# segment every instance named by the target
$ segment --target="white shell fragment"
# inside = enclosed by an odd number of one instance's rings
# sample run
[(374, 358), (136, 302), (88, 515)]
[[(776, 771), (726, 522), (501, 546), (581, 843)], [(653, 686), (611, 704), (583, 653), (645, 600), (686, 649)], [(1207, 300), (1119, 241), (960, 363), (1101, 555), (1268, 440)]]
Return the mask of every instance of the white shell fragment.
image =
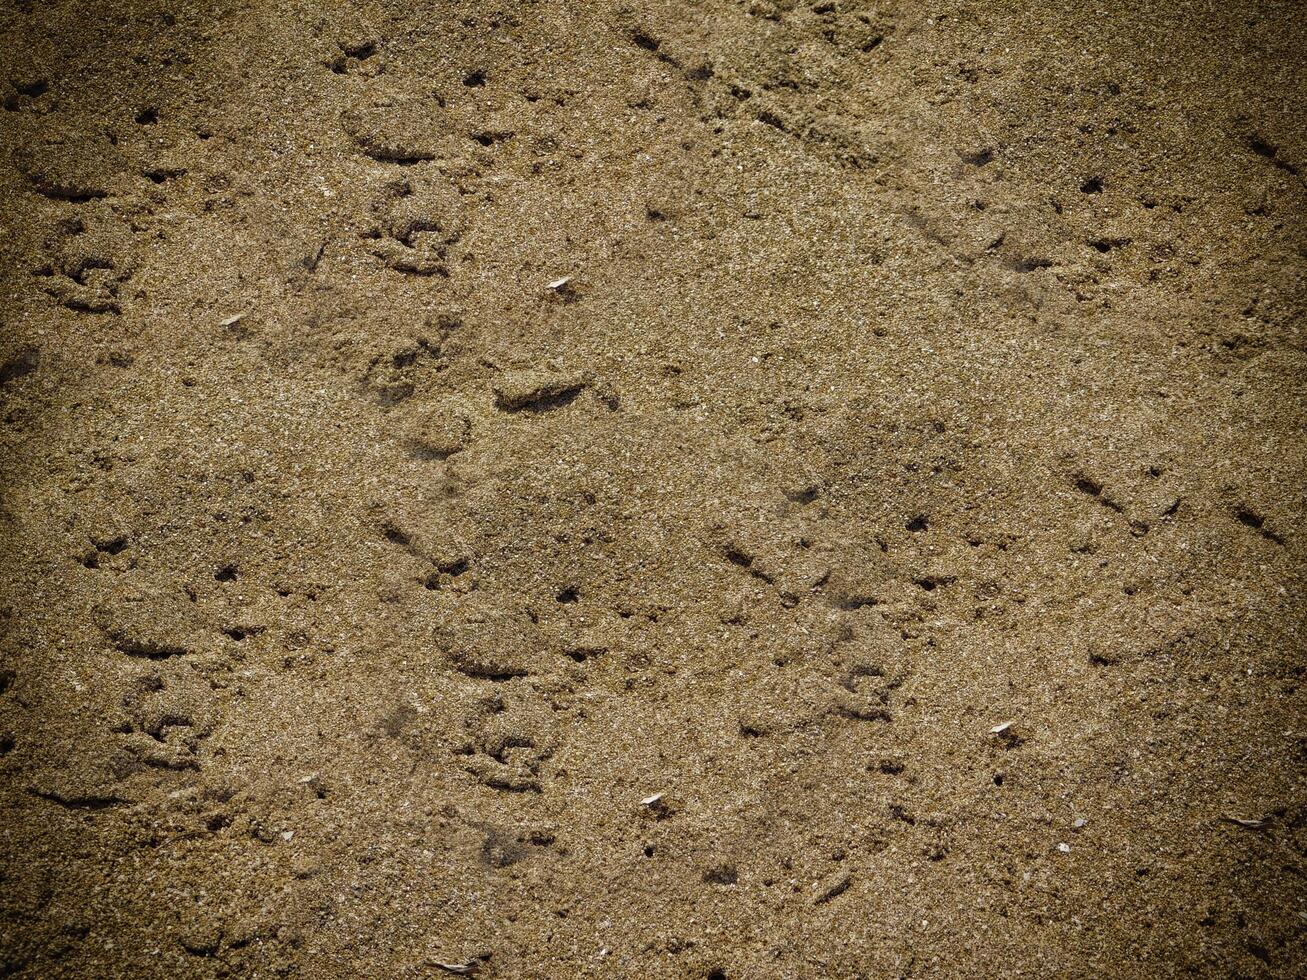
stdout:
[(646, 806), (651, 806), (659, 802), (663, 798), (664, 793), (660, 792), (645, 798), (640, 801), (640, 804)]
[(244, 318), (246, 314), (243, 312), (228, 317), (220, 321), (220, 326), (225, 327), (229, 327), (234, 325)]
[(1249, 819), (1225, 816), (1222, 819), (1229, 823), (1231, 823), (1249, 829), (1262, 829), (1267, 825), (1267, 821), (1263, 819)]
[(571, 281), (572, 277), (569, 275), (552, 281), (546, 284), (546, 288), (553, 290), (561, 289)]
[(1009, 729), (1015, 723), (1012, 721), (1008, 721), (990, 728), (990, 734), (996, 735), (1001, 734)]
[(837, 872), (814, 884), (813, 904), (825, 904), (847, 891), (853, 880), (852, 874), (847, 872)]
[(434, 962), (434, 966), (449, 973), (460, 975), (470, 975), (476, 972), (479, 966), (479, 962), (475, 960), (471, 960), (462, 963), (448, 962)]

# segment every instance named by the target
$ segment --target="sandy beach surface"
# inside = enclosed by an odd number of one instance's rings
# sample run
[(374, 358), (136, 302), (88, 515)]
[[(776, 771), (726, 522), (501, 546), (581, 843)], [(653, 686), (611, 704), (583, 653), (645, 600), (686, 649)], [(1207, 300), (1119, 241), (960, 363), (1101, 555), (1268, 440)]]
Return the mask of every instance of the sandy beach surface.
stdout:
[(1307, 968), (1305, 704), (1307, 536), (1307, 20), (1301, 3), (688, 0), (461, 2), (5, 0), (0, 28), (0, 976), (23, 978), (615, 978), (709, 980), (949, 977), (1295, 977)]

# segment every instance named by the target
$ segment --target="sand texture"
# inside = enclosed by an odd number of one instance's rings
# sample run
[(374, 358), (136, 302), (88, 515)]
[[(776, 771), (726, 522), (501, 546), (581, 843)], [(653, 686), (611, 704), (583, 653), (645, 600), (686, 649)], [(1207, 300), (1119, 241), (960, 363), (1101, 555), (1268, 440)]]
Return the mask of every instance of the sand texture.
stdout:
[(0, 976), (24, 978), (602, 978), (744, 980), (958, 977), (1295, 977), (1307, 971), (1307, 336), (1307, 12), (1301, 2), (786, 0), (370, 0), (3, 0), (0, 4)]

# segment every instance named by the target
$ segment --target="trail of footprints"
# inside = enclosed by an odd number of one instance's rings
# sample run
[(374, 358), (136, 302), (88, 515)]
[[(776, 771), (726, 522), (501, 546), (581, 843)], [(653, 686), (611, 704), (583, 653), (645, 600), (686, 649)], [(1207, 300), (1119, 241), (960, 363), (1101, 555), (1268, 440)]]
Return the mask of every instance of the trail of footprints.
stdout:
[(830, 84), (824, 80), (843, 62), (851, 60), (873, 70), (881, 56), (880, 47), (896, 30), (892, 17), (870, 11), (843, 11), (834, 4), (821, 3), (797, 9), (769, 3), (750, 4), (748, 15), (774, 26), (754, 40), (771, 56), (746, 65), (717, 64), (694, 50), (695, 42), (662, 37), (643, 26), (632, 24), (628, 29), (629, 42), (699, 87), (707, 116), (717, 119), (750, 118), (773, 128), (813, 152), (852, 170), (866, 170), (880, 163), (889, 149), (864, 120), (830, 109), (823, 98)]
[[(723, 575), (746, 575), (787, 611), (821, 606), (832, 623), (818, 668), (796, 671), (797, 678), (765, 681), (795, 696), (758, 698), (780, 710), (738, 709), (738, 734), (745, 740), (779, 738), (815, 725), (894, 725), (914, 673), (910, 613), (892, 613), (888, 581), (904, 575), (838, 543), (822, 547), (798, 526), (725, 528), (704, 549), (720, 561)], [(517, 596), (460, 596), (435, 643), (453, 671), (485, 689), (461, 719), (453, 744), (439, 746), (454, 767), (488, 790), (528, 800), (548, 791), (549, 766), (559, 749), (557, 712), (529, 681), (609, 654), (604, 642), (553, 644)], [(147, 582), (106, 586), (111, 595), (92, 614), (110, 650), (147, 668), (127, 685), (113, 730), (128, 748), (118, 778), (146, 771), (185, 776), (202, 770), (205, 743), (219, 723), (207, 679), (170, 669), (189, 658), (222, 657), (262, 627), (210, 623), (186, 593)], [(377, 86), (342, 118), (342, 128), (366, 156), (402, 169), (373, 202), (361, 237), (370, 254), (398, 276), (450, 278), (468, 228), (466, 208), (454, 188), (413, 165), (458, 157), (470, 141), (484, 148), (511, 138), (511, 132), (461, 128), (438, 99), (397, 86)], [(99, 201), (111, 191), (103, 176), (122, 167), (105, 147), (63, 146), (19, 162), (32, 187), (49, 198), (77, 205), (78, 213), (60, 220), (47, 244), (48, 262), (35, 270), (50, 295), (70, 310), (119, 314), (134, 267), (132, 236)], [(462, 322), (451, 314), (424, 335), (372, 357), (361, 373), (363, 386), (388, 408), (408, 403), (399, 417), (399, 439), (416, 458), (438, 465), (467, 450), (476, 437), (476, 409), (457, 393), (419, 400), (424, 371), (434, 369)], [(773, 79), (732, 80), (638, 28), (631, 43), (709, 89), (720, 115), (750, 110), (758, 120), (851, 167), (875, 164), (876, 150), (843, 120), (808, 118), (802, 107), (802, 73), (781, 68)], [(1078, 467), (1067, 482), (1086, 504), (1115, 516), (1134, 538), (1183, 516), (1184, 499), (1151, 469), (1142, 480), (1118, 480)], [(522, 417), (565, 409), (596, 385), (585, 372), (526, 368), (498, 373), (483, 392), (496, 411)], [(374, 514), (381, 538), (429, 565), (420, 585), (433, 592), (450, 591), (475, 568), (476, 557), (451, 537), (428, 535), (422, 515)], [(835, 5), (816, 4), (811, 28), (841, 57), (871, 57), (893, 27), (861, 14), (837, 14)], [(554, 844), (552, 834), (486, 826), (481, 856), (488, 868), (507, 868)], [(340, 42), (324, 63), (334, 74), (379, 77), (386, 66), (380, 38), (368, 36)], [(885, 815), (889, 822), (923, 830), (926, 858), (940, 861), (948, 852), (949, 820), (894, 802)], [(432, 752), (419, 714), (401, 705), (378, 720), (379, 737), (399, 739), (424, 756)], [(130, 546), (130, 532), (93, 538), (76, 560), (95, 575), (119, 576), (114, 559)], [(1243, 530), (1275, 546), (1286, 543), (1271, 517), (1241, 502), (1227, 511)], [(95, 809), (126, 803), (126, 796), (37, 793), (61, 805)], [(817, 884), (813, 904), (835, 902), (850, 887), (850, 873), (839, 870)], [(19, 381), (40, 363), (36, 354), (20, 354), (0, 368), (0, 383)], [(868, 761), (868, 774), (900, 778), (907, 764), (891, 752)], [(956, 581), (948, 572), (910, 575), (906, 585), (929, 594)], [(704, 872), (706, 885), (730, 887), (739, 871), (722, 864)], [(222, 830), (230, 819), (209, 807), (226, 799), (196, 804), (210, 832)], [(822, 488), (796, 490), (789, 502), (799, 509), (817, 502)], [(903, 529), (914, 534), (929, 530), (929, 514), (911, 514)], [(1024, 737), (1016, 729), (1000, 738), (999, 752), (1020, 748)], [(884, 620), (889, 638), (866, 635), (864, 619)], [(0, 698), (10, 697), (17, 675), (0, 670)], [(651, 821), (675, 814), (670, 803), (651, 808)], [(0, 758), (14, 750), (14, 738), (0, 732)], [(772, 17), (765, 3), (754, 5), (755, 16)], [(990, 160), (979, 154), (966, 162), (983, 167)], [(326, 797), (325, 781), (307, 790)], [(1105, 251), (1127, 244), (1104, 239)]]
[[(912, 646), (891, 616), (875, 616), (884, 637), (872, 640), (860, 611), (880, 603), (879, 587), (848, 571), (866, 564), (858, 555), (814, 544), (799, 523), (786, 532), (784, 521), (720, 534), (714, 546), (724, 574), (744, 575), (774, 596), (778, 607), (799, 614), (805, 609), (826, 609), (831, 622), (816, 672), (801, 671), (798, 695), (758, 698), (756, 702), (788, 706), (779, 716), (741, 709), (737, 730), (746, 739), (773, 737), (832, 722), (892, 725), (912, 671)], [(157, 668), (134, 679), (124, 693), (122, 718), (114, 724), (132, 759), (122, 771), (198, 772), (202, 768), (203, 744), (216, 725), (208, 682), (167, 667), (193, 657), (223, 657), (263, 627), (258, 623), (235, 626), (209, 620), (184, 591), (129, 573), (121, 560), (131, 549), (131, 530), (116, 527), (91, 536), (75, 560), (93, 574), (105, 576), (109, 595), (94, 608), (94, 620), (114, 653)], [(491, 791), (529, 795), (546, 791), (547, 765), (557, 750), (558, 724), (552, 709), (529, 684), (512, 684), (605, 654), (606, 642), (558, 644), (535, 622), (522, 598), (474, 591), (458, 598), (436, 642), (453, 671), (490, 687), (464, 719), (461, 739), (447, 750), (457, 766)], [(1134, 536), (1147, 533), (1151, 522), (1174, 520), (1182, 514), (1179, 495), (1167, 488), (1140, 492), (1162, 480), (1162, 468), (1151, 468), (1129, 493), (1119, 481), (1092, 476), (1083, 468), (1070, 470), (1069, 487), (1122, 522), (1122, 530)], [(475, 558), (450, 535), (431, 536), (421, 515), (380, 514), (377, 527), (387, 543), (427, 562), (431, 570), (422, 586), (439, 591), (452, 587), (475, 565)], [(461, 449), (468, 436), (467, 420), (446, 406), (437, 414), (435, 461)], [(1230, 521), (1278, 547), (1284, 541), (1262, 514), (1241, 504), (1230, 510)], [(511, 390), (519, 393), (500, 409), (557, 397), (559, 382), (552, 375), (544, 382), (520, 379)], [(69, 796), (47, 793), (47, 798), (78, 808), (111, 805), (125, 797), (89, 794)], [(820, 499), (821, 488), (797, 495), (790, 503), (801, 510)], [(409, 720), (401, 714), (381, 726), (396, 738), (406, 730)], [(908, 534), (929, 527), (928, 516), (917, 514), (904, 521)], [(14, 686), (15, 672), (0, 673), (0, 698)], [(917, 580), (914, 585), (927, 593), (949, 578)], [(878, 771), (892, 775), (902, 770), (902, 762), (886, 759)], [(220, 566), (214, 573), (218, 582), (235, 578), (232, 566)], [(576, 601), (577, 590), (564, 590), (554, 600), (563, 604)], [(1115, 660), (1096, 650), (1090, 657), (1101, 666)], [(0, 755), (13, 750), (13, 738), (0, 738)], [(1022, 736), (1014, 732), (1005, 744), (1019, 747)]]

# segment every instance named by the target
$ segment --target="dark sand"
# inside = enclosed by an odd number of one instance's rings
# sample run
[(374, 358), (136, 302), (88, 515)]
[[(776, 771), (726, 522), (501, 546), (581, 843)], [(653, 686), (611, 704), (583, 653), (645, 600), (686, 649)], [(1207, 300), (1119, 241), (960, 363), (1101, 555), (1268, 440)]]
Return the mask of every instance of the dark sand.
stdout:
[(0, 975), (22, 977), (558, 978), (1293, 977), (1305, 969), (1304, 633), (1307, 541), (1306, 26), (1301, 2), (819, 2), (44, 2), (6, 0), (0, 16)]

